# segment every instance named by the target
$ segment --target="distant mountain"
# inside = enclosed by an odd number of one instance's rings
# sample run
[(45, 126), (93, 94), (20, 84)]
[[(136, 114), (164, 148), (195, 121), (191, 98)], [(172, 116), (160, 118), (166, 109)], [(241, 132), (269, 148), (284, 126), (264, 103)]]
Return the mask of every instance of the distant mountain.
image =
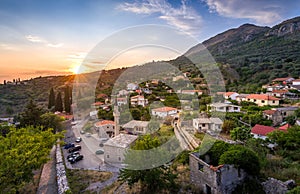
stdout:
[(210, 52), (217, 62), (220, 63), (221, 70), (228, 85), (228, 89), (233, 89), (238, 90), (242, 89), (246, 91), (250, 89), (257, 88), (276, 77), (283, 77), (287, 76), (300, 77), (300, 17), (296, 17), (285, 21), (271, 28), (269, 27), (262, 27), (249, 24), (245, 24), (237, 28), (228, 30), (209, 39), (200, 44), (193, 47), (186, 53), (197, 52), (204, 44)]

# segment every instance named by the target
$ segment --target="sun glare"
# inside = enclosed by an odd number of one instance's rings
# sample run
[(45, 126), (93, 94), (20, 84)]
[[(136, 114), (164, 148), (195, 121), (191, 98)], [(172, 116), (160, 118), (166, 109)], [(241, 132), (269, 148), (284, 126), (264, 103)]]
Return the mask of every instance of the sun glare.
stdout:
[(80, 72), (79, 73), (80, 69), (80, 65), (75, 65), (69, 69), (73, 74), (79, 74)]

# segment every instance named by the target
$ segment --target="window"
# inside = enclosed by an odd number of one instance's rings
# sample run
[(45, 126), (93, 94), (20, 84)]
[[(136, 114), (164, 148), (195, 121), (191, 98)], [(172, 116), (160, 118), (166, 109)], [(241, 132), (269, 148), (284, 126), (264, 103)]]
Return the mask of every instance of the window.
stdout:
[(265, 103), (264, 99), (263, 101), (262, 99), (262, 103)]
[(109, 158), (109, 155), (107, 155), (107, 158)]
[(205, 124), (202, 124), (202, 127), (205, 127)]
[(121, 161), (121, 157), (117, 158), (120, 160), (118, 161)]
[(256, 102), (256, 99), (254, 99), (254, 102)]
[(204, 166), (202, 164), (198, 163), (198, 170), (203, 172), (203, 168)]
[(206, 184), (206, 194), (211, 194), (212, 193), (211, 188), (210, 186)]
[(273, 100), (273, 103), (275, 103), (275, 100)]

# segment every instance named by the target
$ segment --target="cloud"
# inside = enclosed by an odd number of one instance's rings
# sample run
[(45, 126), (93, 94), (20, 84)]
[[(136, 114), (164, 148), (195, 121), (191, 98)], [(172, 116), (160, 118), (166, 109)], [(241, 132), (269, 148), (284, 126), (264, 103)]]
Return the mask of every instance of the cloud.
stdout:
[(43, 38), (42, 38), (38, 36), (30, 35), (25, 36), (26, 39), (31, 42), (36, 43), (42, 43), (49, 47), (56, 48), (62, 47), (63, 45), (63, 43), (61, 43), (55, 44), (51, 43)]
[(270, 0), (266, 1), (260, 0), (230, 0), (226, 1), (222, 0), (203, 0), (208, 5), (211, 12), (216, 12), (220, 15), (225, 17), (250, 19), (257, 23), (257, 24), (268, 25), (274, 24), (283, 19), (283, 14), (289, 10), (289, 8), (292, 8), (291, 4), (281, 0)]
[(31, 42), (38, 43), (43, 43), (48, 42), (40, 37), (31, 35), (28, 35), (24, 37), (26, 38), (26, 39)]
[(173, 7), (172, 5), (165, 0), (143, 0), (142, 2), (126, 3), (120, 4), (117, 9), (138, 14), (150, 15), (151, 14), (159, 14), (158, 18), (163, 20), (167, 22), (168, 24), (186, 32), (187, 33), (193, 35), (199, 34), (202, 21), (202, 17), (192, 8), (187, 6), (185, 1), (181, 1), (181, 6), (178, 8)]
[(47, 46), (49, 47), (58, 48), (63, 46), (65, 44), (60, 43), (58, 44), (54, 44), (48, 43)]

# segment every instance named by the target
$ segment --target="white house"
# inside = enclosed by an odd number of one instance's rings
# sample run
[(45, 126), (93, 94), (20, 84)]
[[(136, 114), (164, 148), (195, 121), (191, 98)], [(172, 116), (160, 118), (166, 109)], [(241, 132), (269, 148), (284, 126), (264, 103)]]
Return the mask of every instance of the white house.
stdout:
[(240, 95), (239, 94), (235, 92), (225, 92), (223, 96), (224, 96), (225, 100), (226, 99), (236, 100), (236, 97)]
[(127, 86), (127, 90), (130, 91), (134, 91), (138, 89), (140, 87), (138, 85), (133, 83), (129, 83)]
[(300, 79), (296, 79), (292, 81), (292, 85), (300, 85)]
[(239, 106), (227, 103), (223, 103), (217, 102), (219, 103), (213, 103), (209, 105), (211, 107), (211, 111), (222, 112), (240, 112), (241, 106)]
[(199, 94), (197, 95), (202, 95), (203, 93), (203, 91), (201, 90), (177, 90), (177, 93), (185, 94), (192, 95)]
[(246, 101), (250, 102), (254, 102), (255, 103), (259, 106), (267, 106), (265, 105), (278, 106), (279, 104), (279, 100), (281, 100), (275, 97), (264, 94), (251, 94), (246, 97)]
[(122, 126), (122, 128), (124, 128), (128, 133), (137, 134), (146, 134), (148, 130), (148, 126), (149, 122), (147, 121), (132, 120)]
[(118, 96), (126, 96), (130, 93), (126, 90), (121, 90), (118, 92)]
[(136, 106), (139, 105), (144, 107), (148, 104), (148, 100), (143, 97), (145, 96), (139, 95), (131, 97), (130, 102), (132, 106)]
[(212, 133), (221, 131), (221, 129), (223, 122), (220, 118), (216, 118), (213, 117), (209, 118), (199, 118), (193, 119), (193, 127), (196, 132), (212, 132)]
[(178, 108), (168, 107), (162, 107), (160, 108), (152, 109), (152, 115), (164, 118), (165, 117), (169, 116), (173, 116), (176, 115), (178, 110), (176, 109)]
[(104, 120), (100, 121), (94, 124), (95, 127), (99, 137), (102, 138), (113, 137), (115, 132), (115, 122), (110, 120)]
[(117, 105), (120, 106), (126, 104), (127, 104), (127, 98), (125, 97), (121, 98), (117, 98)]
[(265, 140), (267, 138), (267, 134), (274, 131), (275, 129), (275, 128), (268, 126), (267, 126), (256, 124), (251, 130), (251, 134), (252, 134), (254, 138), (259, 138)]
[(121, 164), (124, 161), (125, 157), (126, 150), (129, 148), (132, 143), (134, 143), (138, 136), (126, 134), (120, 134), (115, 137), (110, 139), (106, 142), (104, 144), (104, 162), (109, 163), (117, 163)]

